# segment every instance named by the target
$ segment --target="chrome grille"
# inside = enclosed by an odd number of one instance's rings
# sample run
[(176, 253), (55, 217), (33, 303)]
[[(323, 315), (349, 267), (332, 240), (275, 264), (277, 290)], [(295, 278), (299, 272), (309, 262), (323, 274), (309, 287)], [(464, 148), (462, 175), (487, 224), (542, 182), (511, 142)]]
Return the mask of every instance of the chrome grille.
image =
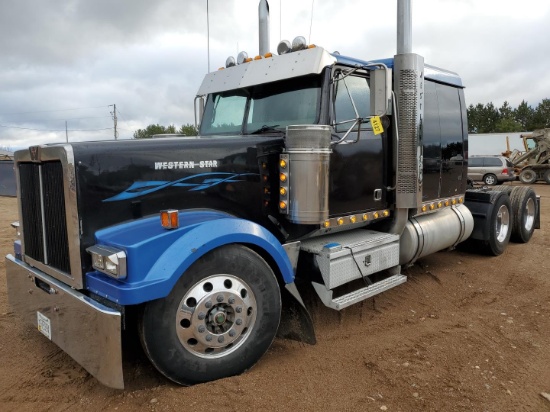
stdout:
[(19, 167), (21, 202), (21, 210), (23, 221), (23, 235), (25, 255), (68, 274), (70, 273), (70, 262), (65, 207), (65, 199), (63, 179), (63, 168), (60, 160), (40, 163), (20, 163)]

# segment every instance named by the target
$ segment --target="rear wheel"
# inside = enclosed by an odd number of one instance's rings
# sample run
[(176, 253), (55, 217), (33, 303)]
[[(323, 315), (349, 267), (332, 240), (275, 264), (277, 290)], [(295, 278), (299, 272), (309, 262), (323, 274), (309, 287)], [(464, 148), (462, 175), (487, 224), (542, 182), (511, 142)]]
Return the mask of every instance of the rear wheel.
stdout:
[(516, 186), (511, 192), (510, 197), (512, 208), (513, 221), (512, 228), (511, 240), (520, 243), (527, 243), (530, 239), (534, 231), (537, 205), (535, 192), (529, 187), (521, 186)]
[(489, 240), (483, 242), (484, 253), (495, 256), (502, 254), (505, 250), (510, 240), (512, 221), (511, 210), (512, 210), (510, 200), (508, 196), (503, 194), (496, 199), (490, 218), (490, 225)]
[(146, 306), (143, 313), (140, 328), (142, 344), (147, 355), (155, 367), (168, 378), (177, 383), (186, 385), (209, 381), (238, 374), (253, 366), (267, 350), (273, 341), (280, 321), (281, 301), (277, 280), (269, 265), (255, 252), (241, 245), (228, 245), (212, 251), (197, 261), (179, 280), (166, 298), (150, 302)]
[(496, 175), (492, 174), (488, 174), (484, 176), (483, 180), (485, 184), (491, 186), (496, 185), (498, 181)]
[(531, 169), (523, 169), (520, 173), (519, 178), (522, 183), (526, 184), (530, 184), (534, 183), (537, 179), (537, 175), (535, 171)]

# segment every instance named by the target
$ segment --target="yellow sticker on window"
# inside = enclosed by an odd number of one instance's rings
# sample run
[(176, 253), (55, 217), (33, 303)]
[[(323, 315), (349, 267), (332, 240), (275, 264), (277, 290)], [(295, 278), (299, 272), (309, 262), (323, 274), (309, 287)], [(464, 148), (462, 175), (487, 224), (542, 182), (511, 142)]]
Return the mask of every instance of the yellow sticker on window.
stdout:
[(384, 131), (380, 116), (372, 116), (370, 119), (370, 121), (374, 135), (378, 135), (384, 132)]

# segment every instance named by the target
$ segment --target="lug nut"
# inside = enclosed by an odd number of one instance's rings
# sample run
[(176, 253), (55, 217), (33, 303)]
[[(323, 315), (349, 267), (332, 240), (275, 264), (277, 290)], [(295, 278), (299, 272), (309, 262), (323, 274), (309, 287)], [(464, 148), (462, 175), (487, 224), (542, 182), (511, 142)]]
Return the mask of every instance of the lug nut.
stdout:
[(225, 342), (224, 341), (224, 337), (223, 336), (219, 336), (218, 338), (218, 342), (221, 343)]
[(209, 342), (212, 341), (212, 335), (207, 335), (205, 339), (207, 339), (205, 340)]
[(231, 337), (234, 337), (236, 334), (237, 333), (233, 330), (232, 329), (229, 333), (230, 338)]
[(238, 306), (236, 309), (237, 314), (238, 313), (241, 313), (242, 311), (242, 307)]
[(238, 325), (241, 325), (242, 323), (242, 319), (237, 319), (235, 323)]
[(205, 303), (205, 307), (209, 309), (212, 307), (212, 303), (213, 302), (209, 301)]
[(206, 329), (204, 325), (200, 325), (198, 328), (198, 332), (200, 333), (204, 333)]
[(230, 304), (234, 304), (235, 303), (235, 299), (231, 297), (231, 298), (228, 299), (228, 303)]
[(200, 320), (204, 320), (206, 315), (204, 314), (206, 313), (200, 312), (198, 315), (198, 319)]
[(224, 298), (223, 295), (218, 295), (216, 299), (218, 303), (219, 301), (219, 303), (223, 302)]

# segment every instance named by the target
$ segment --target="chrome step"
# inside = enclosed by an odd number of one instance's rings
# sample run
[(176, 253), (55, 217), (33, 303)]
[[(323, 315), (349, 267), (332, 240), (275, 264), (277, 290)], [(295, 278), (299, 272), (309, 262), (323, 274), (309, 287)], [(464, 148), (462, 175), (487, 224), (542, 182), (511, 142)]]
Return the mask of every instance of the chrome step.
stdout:
[(312, 284), (323, 302), (326, 306), (336, 310), (340, 310), (392, 288), (401, 284), (407, 281), (407, 277), (400, 274), (396, 274), (374, 284), (361, 288), (337, 298), (333, 299), (333, 291), (328, 289), (324, 285), (314, 282)]

